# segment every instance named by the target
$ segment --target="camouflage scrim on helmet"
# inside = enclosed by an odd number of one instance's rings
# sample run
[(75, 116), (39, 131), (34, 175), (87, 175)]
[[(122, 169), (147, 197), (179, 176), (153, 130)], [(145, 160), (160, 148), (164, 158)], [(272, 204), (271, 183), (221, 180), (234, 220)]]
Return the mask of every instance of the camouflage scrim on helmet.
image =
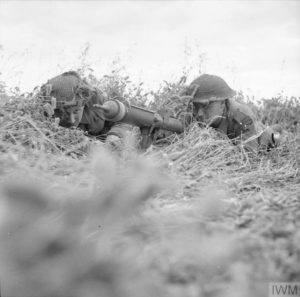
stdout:
[(214, 99), (218, 100), (222, 100), (230, 98), (235, 96), (236, 92), (230, 88), (226, 82), (221, 78), (215, 75), (203, 74), (194, 80), (186, 90), (186, 95), (193, 95), (193, 102), (209, 100)]
[(48, 80), (47, 83), (42, 86), (39, 95), (40, 99), (51, 105), (54, 111), (54, 117), (60, 118), (60, 125), (63, 126), (68, 127), (72, 125), (71, 121), (72, 115), (80, 114), (79, 113), (83, 107), (84, 108), (80, 124), (86, 130), (92, 133), (96, 134), (103, 130), (105, 118), (102, 110), (93, 106), (96, 104), (103, 105), (104, 99), (101, 90), (91, 85), (86, 81), (80, 77), (78, 73), (74, 71), (69, 71)]
[(74, 106), (78, 106), (78, 107), (86, 105), (93, 97), (99, 96), (99, 91), (95, 88), (89, 85), (86, 81), (81, 78), (77, 72), (73, 71), (69, 71), (55, 77), (47, 81), (48, 82), (41, 87), (40, 97), (42, 97), (45, 101), (49, 101), (52, 97), (56, 98), (57, 108), (63, 107)]

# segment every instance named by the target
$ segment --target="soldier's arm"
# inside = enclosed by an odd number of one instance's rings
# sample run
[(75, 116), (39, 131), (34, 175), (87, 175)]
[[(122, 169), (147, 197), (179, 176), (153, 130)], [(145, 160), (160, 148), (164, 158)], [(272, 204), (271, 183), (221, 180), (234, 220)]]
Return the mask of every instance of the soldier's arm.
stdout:
[(241, 143), (246, 150), (254, 152), (258, 152), (258, 147), (259, 149), (258, 142), (259, 132), (257, 120), (253, 112), (247, 105), (243, 104), (233, 101), (230, 102), (231, 113), (233, 118), (236, 123), (237, 127), (235, 136), (240, 138)]
[(107, 134), (106, 143), (110, 148), (117, 149), (121, 149), (123, 146), (124, 148), (124, 141), (127, 135), (129, 135), (129, 133), (132, 133), (133, 127), (131, 125), (119, 122), (115, 122), (110, 129)]
[(258, 142), (258, 138), (259, 136), (256, 123), (253, 119), (248, 116), (244, 116), (246, 117), (241, 121), (241, 138), (242, 144), (247, 151), (251, 151), (252, 152), (257, 153), (259, 148)]

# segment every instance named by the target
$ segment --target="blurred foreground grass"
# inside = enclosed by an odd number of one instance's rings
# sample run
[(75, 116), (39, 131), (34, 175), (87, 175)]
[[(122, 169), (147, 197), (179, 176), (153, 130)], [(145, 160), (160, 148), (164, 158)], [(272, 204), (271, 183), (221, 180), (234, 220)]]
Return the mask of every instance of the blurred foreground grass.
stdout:
[(110, 153), (102, 143), (86, 137), (81, 131), (64, 129), (44, 119), (36, 102), (15, 99), (1, 108), (3, 112), (0, 125), (0, 239), (0, 266), (1, 292), (3, 297), (68, 296), (129, 296), (175, 296), (267, 296), (268, 282), (281, 281), (299, 281), (300, 277), (300, 139), (298, 134), (291, 134), (281, 146), (268, 154), (248, 157), (241, 147), (232, 146), (227, 139), (209, 129), (203, 129), (193, 126), (183, 135), (170, 137), (170, 144), (152, 147), (145, 153), (135, 152), (130, 138), (121, 154)]

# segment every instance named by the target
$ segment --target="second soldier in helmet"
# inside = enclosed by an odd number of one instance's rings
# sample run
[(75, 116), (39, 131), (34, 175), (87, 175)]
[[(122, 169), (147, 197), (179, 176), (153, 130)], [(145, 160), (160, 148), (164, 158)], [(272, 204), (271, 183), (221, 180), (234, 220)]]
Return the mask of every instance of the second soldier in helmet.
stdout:
[(203, 74), (194, 80), (180, 95), (184, 97), (190, 101), (192, 109), (193, 119), (198, 122), (214, 128), (226, 135), (236, 143), (241, 142), (249, 150), (256, 152), (260, 149), (270, 149), (278, 144), (281, 131), (278, 127), (264, 127), (257, 119), (254, 113), (246, 104), (238, 102), (234, 99), (236, 92), (230, 88), (226, 82), (221, 78), (215, 75)]

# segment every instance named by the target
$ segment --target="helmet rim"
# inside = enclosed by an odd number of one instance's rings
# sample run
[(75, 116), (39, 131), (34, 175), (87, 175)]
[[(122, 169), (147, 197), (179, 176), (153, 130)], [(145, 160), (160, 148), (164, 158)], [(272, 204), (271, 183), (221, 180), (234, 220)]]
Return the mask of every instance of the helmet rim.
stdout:
[[(213, 75), (207, 74), (203, 74), (197, 78), (191, 83), (189, 87), (189, 91), (194, 93), (193, 100), (195, 102), (200, 102), (203, 100), (217, 101), (221, 101), (232, 97), (236, 95), (236, 91), (230, 88), (228, 84), (220, 77)], [(197, 88), (196, 92), (192, 92), (196, 89), (195, 88), (196, 86)]]

